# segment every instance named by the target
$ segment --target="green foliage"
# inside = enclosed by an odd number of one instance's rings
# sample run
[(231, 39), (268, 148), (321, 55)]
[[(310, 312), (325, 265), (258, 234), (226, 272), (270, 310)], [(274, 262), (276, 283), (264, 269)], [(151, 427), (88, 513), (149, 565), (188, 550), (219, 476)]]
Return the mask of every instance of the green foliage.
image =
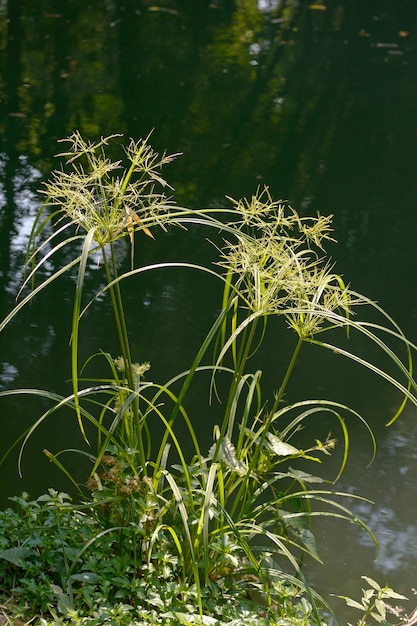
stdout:
[[(211, 624), (276, 623), (301, 625), (310, 621), (312, 606), (303, 595), (299, 584), (277, 579), (271, 587), (270, 594), (274, 603), (268, 608), (258, 602), (263, 592), (256, 579), (242, 573), (240, 581), (234, 580), (233, 576), (211, 577), (207, 586), (198, 593), (195, 585), (190, 585), (183, 579), (175, 542), (161, 530), (158, 548), (149, 553), (147, 562), (143, 562), (140, 544), (145, 536), (155, 535), (155, 526), (144, 521), (144, 529), (130, 524), (120, 527), (106, 527), (101, 518), (107, 501), (76, 506), (68, 495), (51, 490), (36, 500), (30, 500), (27, 493), (13, 499), (15, 506), (0, 512), (0, 576), (1, 586), (0, 601), (5, 609), (7, 603), (15, 618), (20, 614), (38, 616), (40, 624), (76, 624), (94, 626), (105, 623), (122, 625), (147, 624)], [(203, 608), (203, 616), (198, 614), (199, 594)], [(53, 618), (39, 619), (44, 614), (52, 614)]]
[[(308, 586), (301, 569), (304, 557), (319, 559), (311, 527), (313, 516), (326, 515), (360, 523), (343, 503), (344, 494), (324, 488), (325, 480), (305, 471), (306, 463), (319, 463), (336, 445), (331, 435), (304, 448), (297, 445), (297, 433), (307, 420), (329, 415), (341, 432), (343, 449), (339, 475), (345, 467), (350, 446), (346, 418), (359, 419), (367, 428), (374, 448), (373, 434), (357, 410), (336, 402), (303, 399), (291, 404), (282, 402), (303, 344), (311, 343), (334, 351), (373, 371), (401, 391), (404, 399), (393, 419), (399, 416), (407, 399), (416, 404), (411, 354), (413, 348), (393, 321), (377, 305), (349, 289), (327, 260), (323, 246), (330, 237), (330, 217), (303, 218), (285, 203), (273, 201), (266, 188), (248, 200), (232, 201), (229, 209), (192, 210), (176, 206), (164, 191), (168, 186), (159, 170), (174, 157), (156, 154), (146, 140), (131, 141), (125, 152), (127, 164), (107, 158), (106, 148), (117, 135), (89, 144), (74, 132), (63, 155), (67, 164), (45, 185), (46, 200), (33, 227), (23, 290), (32, 287), (0, 325), (0, 330), (43, 289), (66, 272), (78, 267), (71, 330), (72, 393), (65, 398), (43, 390), (7, 390), (0, 395), (35, 393), (52, 401), (52, 406), (36, 420), (23, 440), (19, 459), (31, 434), (63, 406), (73, 409), (88, 450), (79, 451), (92, 460), (86, 487), (79, 487), (84, 505), (76, 508), (63, 495), (51, 492), (34, 503), (22, 498), (17, 500), (22, 518), (10, 514), (10, 523), (18, 525), (16, 544), (7, 528), (2, 553), (4, 586), (41, 613), (62, 614), (75, 624), (128, 623), (236, 623), (301, 624), (321, 621), (319, 608), (326, 605)], [(146, 381), (149, 362), (136, 361), (132, 353), (120, 284), (147, 272), (175, 266), (189, 269), (221, 281), (223, 288), (221, 309), (189, 368), (163, 384)], [(203, 225), (223, 234), (224, 243), (216, 269), (183, 262), (134, 267), (120, 274), (117, 250), (119, 239), (128, 236), (133, 249), (136, 231), (154, 238), (158, 227)], [(249, 372), (250, 358), (262, 347), (272, 317), (282, 317), (297, 338), (274, 397), (264, 400), (260, 370)], [(108, 294), (121, 356), (100, 352), (78, 363), (83, 316), (101, 296)], [(208, 396), (213, 403), (220, 400), (221, 416), (213, 431), (213, 441), (208, 450), (202, 450), (186, 400), (201, 372), (211, 374)], [(349, 350), (349, 335), (355, 331), (374, 344), (390, 362), (389, 372)], [(88, 259), (100, 252), (104, 286), (90, 301), (85, 302), (84, 289)], [(75, 246), (73, 259), (45, 278), (46, 261)], [(382, 323), (361, 321), (353, 317), (359, 305), (379, 315)], [(86, 377), (100, 358), (108, 368), (107, 378)], [(186, 455), (180, 439), (185, 427), (194, 451)], [(47, 452), (48, 458), (69, 475), (58, 453)], [(405, 362), (390, 346), (391, 339), (404, 348)], [(163, 436), (153, 434), (155, 421), (163, 425)], [(86, 423), (94, 433), (94, 449), (87, 438)]]
[[(363, 615), (357, 623), (357, 626), (366, 626), (366, 624), (373, 623), (373, 620), (380, 624), (389, 626), (390, 622), (387, 619), (387, 611), (398, 617), (398, 611), (393, 610), (387, 602), (393, 600), (407, 600), (406, 597), (396, 592), (387, 585), (382, 587), (375, 581), (368, 577), (364, 576), (362, 577), (368, 584), (370, 588), (362, 590), (363, 594), (361, 600), (357, 601), (345, 596), (338, 596), (345, 600), (347, 605), (361, 611)], [(409, 621), (407, 618), (400, 621), (404, 623)], [(372, 618), (371, 622), (368, 620)]]

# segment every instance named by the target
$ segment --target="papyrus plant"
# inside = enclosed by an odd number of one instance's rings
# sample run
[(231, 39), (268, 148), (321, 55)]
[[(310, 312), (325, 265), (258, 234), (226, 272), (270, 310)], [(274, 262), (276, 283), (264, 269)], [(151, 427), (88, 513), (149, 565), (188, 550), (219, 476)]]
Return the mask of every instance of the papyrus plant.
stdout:
[[(27, 257), (27, 273), (18, 304), (0, 325), (0, 330), (38, 293), (65, 273), (77, 268), (71, 327), (72, 393), (64, 397), (45, 390), (7, 390), (0, 395), (36, 393), (50, 399), (53, 406), (37, 419), (24, 438), (19, 458), (30, 435), (61, 406), (73, 408), (92, 460), (89, 502), (103, 525), (113, 524), (120, 532), (120, 545), (134, 545), (136, 561), (152, 568), (162, 554), (174, 554), (179, 566), (174, 574), (197, 589), (200, 616), (204, 613), (202, 586), (230, 587), (243, 595), (260, 593), (266, 605), (272, 606), (272, 585), (283, 578), (308, 590), (300, 565), (305, 555), (318, 558), (310, 525), (314, 515), (330, 515), (354, 521), (354, 516), (343, 503), (343, 495), (324, 487), (325, 480), (295, 467), (297, 461), (317, 463), (334, 448), (335, 440), (330, 434), (324, 441), (315, 440), (306, 450), (296, 445), (297, 432), (304, 422), (326, 414), (332, 416), (342, 435), (343, 452), (340, 473), (346, 464), (349, 446), (347, 417), (367, 422), (356, 409), (336, 402), (300, 398), (292, 403), (283, 402), (302, 346), (308, 342), (336, 352), (375, 372), (401, 393), (400, 407), (391, 421), (399, 416), (407, 400), (417, 405), (411, 362), (412, 345), (389, 316), (372, 301), (354, 292), (335, 271), (324, 249), (331, 236), (331, 217), (302, 217), (285, 202), (276, 202), (265, 188), (249, 199), (229, 200), (229, 208), (193, 210), (177, 206), (167, 192), (171, 190), (161, 171), (176, 155), (157, 155), (146, 139), (129, 143), (121, 160), (111, 160), (107, 150), (122, 141), (119, 134), (89, 143), (76, 132), (66, 140), (70, 147), (60, 154), (64, 166), (53, 173), (42, 192), (47, 196), (34, 224)], [(132, 354), (129, 326), (123, 304), (121, 283), (169, 267), (188, 268), (223, 284), (223, 295), (217, 316), (188, 369), (166, 382), (146, 382), (147, 355)], [(133, 245), (139, 236), (157, 237), (158, 229), (193, 224), (212, 228), (223, 236), (216, 267), (183, 262), (134, 265)], [(120, 354), (112, 355), (104, 350), (87, 358), (91, 368), (98, 358), (106, 360), (109, 377), (83, 379), (85, 364), (78, 361), (83, 314), (106, 294), (112, 309)], [(262, 371), (250, 372), (250, 357), (262, 348), (263, 341), (278, 341), (268, 335), (270, 319), (282, 317), (295, 337), (286, 372), (277, 380), (273, 395), (261, 386)], [(189, 413), (187, 397), (200, 373), (211, 372), (211, 384), (207, 396), (213, 402), (221, 401), (221, 416), (213, 428), (213, 445), (202, 451), (197, 426), (208, 406), (203, 402), (198, 416)], [(389, 371), (349, 349), (349, 333), (359, 333), (391, 361)], [(102, 286), (90, 300), (84, 294), (88, 259), (96, 259), (99, 252)], [(123, 273), (117, 255), (118, 240), (127, 236), (132, 248), (131, 268)], [(60, 268), (49, 274), (48, 262), (64, 253), (73, 255)], [(86, 438), (86, 422), (96, 430), (95, 451)], [(194, 451), (187, 456), (182, 442), (184, 426)], [(382, 321), (366, 321), (358, 314), (370, 309)], [(48, 451), (47, 456), (71, 476), (58, 455)], [(156, 420), (163, 425), (163, 435), (155, 436), (152, 426)], [(392, 341), (402, 347), (405, 359), (391, 347)], [(376, 444), (368, 427), (373, 448)]]
[[(121, 365), (118, 370), (123, 372), (123, 390), (119, 389), (117, 393), (119, 401), (123, 400), (123, 410), (118, 412), (117, 427), (127, 446), (139, 451), (141, 466), (147, 468), (142, 435), (144, 423), (139, 414), (137, 393), (143, 368), (132, 360), (129, 339), (120, 288), (116, 246), (119, 239), (128, 237), (131, 245), (133, 265), (135, 232), (140, 231), (145, 235), (154, 238), (153, 230), (184, 222), (219, 224), (215, 219), (200, 212), (176, 207), (167, 193), (171, 188), (161, 174), (163, 168), (178, 155), (157, 154), (148, 142), (149, 137), (139, 141), (130, 140), (124, 151), (124, 159), (112, 161), (108, 156), (106, 150), (119, 144), (121, 135), (113, 135), (96, 142), (85, 141), (76, 130), (71, 136), (61, 141), (69, 147), (58, 155), (64, 161), (61, 169), (54, 171), (42, 190), (47, 199), (40, 209), (33, 227), (27, 255), (26, 277), (19, 296), (30, 285), (31, 290), (1, 324), (1, 329), (38, 293), (63, 274), (78, 266), (78, 274), (73, 304), (71, 343), (72, 347), (72, 372), (73, 394), (69, 401), (75, 410), (80, 428), (85, 438), (84, 419), (90, 420), (97, 425), (94, 417), (80, 406), (79, 324), (83, 313), (92, 303), (83, 303), (83, 290), (88, 259), (101, 259), (106, 289), (109, 293), (120, 350)], [(50, 260), (66, 253), (70, 248), (74, 257), (51, 275), (45, 268)], [(130, 391), (126, 398), (126, 388)]]

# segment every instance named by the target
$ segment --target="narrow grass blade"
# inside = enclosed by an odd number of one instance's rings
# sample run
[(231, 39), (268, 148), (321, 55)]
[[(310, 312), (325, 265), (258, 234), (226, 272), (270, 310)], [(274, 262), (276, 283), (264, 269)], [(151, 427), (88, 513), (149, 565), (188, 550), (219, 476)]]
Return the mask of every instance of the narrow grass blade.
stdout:
[(86, 267), (90, 249), (96, 229), (92, 227), (85, 237), (82, 253), (80, 258), (80, 262), (73, 306), (71, 349), (72, 380), (74, 397), (74, 401), (79, 427), (83, 437), (88, 445), (89, 444), (85, 431), (82, 419), (79, 403), (78, 361), (78, 356), (79, 326), (82, 296)]

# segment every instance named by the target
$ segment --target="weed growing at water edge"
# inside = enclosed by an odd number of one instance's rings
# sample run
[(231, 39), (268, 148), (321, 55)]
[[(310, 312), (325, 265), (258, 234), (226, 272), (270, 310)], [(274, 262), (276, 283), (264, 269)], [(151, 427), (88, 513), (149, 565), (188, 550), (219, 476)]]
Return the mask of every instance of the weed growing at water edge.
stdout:
[[(0, 396), (37, 394), (51, 403), (25, 435), (19, 454), (19, 466), (28, 439), (62, 407), (73, 411), (86, 444), (80, 453), (92, 463), (85, 485), (78, 485), (62, 462), (62, 451), (45, 453), (72, 480), (80, 495), (80, 505), (74, 505), (65, 495), (52, 492), (33, 502), (24, 497), (16, 500), (20, 517), (10, 515), (10, 523), (18, 528), (16, 545), (3, 517), (8, 538), (1, 551), (5, 588), (19, 600), (30, 597), (33, 609), (53, 615), (56, 624), (69, 619), (74, 624), (130, 623), (237, 624), (321, 624), (320, 607), (327, 607), (306, 582), (301, 565), (306, 558), (319, 559), (312, 530), (313, 517), (324, 515), (359, 523), (371, 534), (344, 504), (346, 494), (334, 492), (327, 481), (306, 470), (306, 463), (317, 465), (336, 445), (332, 436), (302, 448), (296, 438), (305, 421), (330, 416), (341, 434), (342, 455), (339, 476), (347, 463), (349, 447), (348, 418), (360, 420), (368, 430), (372, 448), (376, 444), (366, 421), (355, 408), (323, 399), (287, 401), (286, 394), (303, 346), (310, 343), (339, 354), (372, 371), (400, 391), (403, 399), (391, 422), (399, 417), (407, 400), (417, 405), (412, 368), (412, 346), (392, 319), (377, 305), (351, 289), (334, 269), (324, 250), (332, 229), (330, 217), (301, 217), (288, 203), (271, 199), (268, 189), (260, 190), (250, 199), (230, 200), (230, 207), (196, 210), (177, 206), (165, 191), (170, 188), (160, 171), (174, 156), (158, 155), (146, 140), (130, 141), (122, 159), (113, 161), (106, 155), (111, 142), (121, 142), (119, 134), (89, 143), (76, 132), (65, 140), (70, 147), (60, 155), (65, 163), (45, 185), (46, 202), (40, 209), (31, 234), (25, 280), (18, 303), (0, 324), (1, 331), (32, 299), (67, 272), (78, 270), (73, 301), (71, 335), (72, 392), (64, 397), (47, 390), (22, 389), (1, 391)], [(165, 382), (148, 382), (148, 355), (133, 354), (131, 322), (125, 314), (122, 284), (168, 268), (186, 268), (222, 285), (224, 294), (214, 320), (188, 368)], [(144, 235), (157, 239), (158, 230), (175, 226), (185, 228), (191, 225), (212, 229), (224, 238), (215, 267), (182, 261), (133, 266), (126, 270), (117, 253), (120, 238), (128, 237), (133, 249), (136, 236)], [(250, 371), (251, 357), (261, 351), (272, 321), (281, 317), (295, 334), (294, 348), (285, 357), (288, 364), (271, 398), (262, 384), (262, 370)], [(85, 312), (93, 314), (96, 301), (108, 296), (120, 357), (101, 350), (79, 362)], [(201, 374), (210, 374), (207, 402), (218, 402), (220, 416), (213, 426), (213, 444), (203, 450), (195, 427), (199, 417), (190, 412), (188, 398)], [(349, 349), (349, 335), (356, 332), (390, 360), (390, 373)], [(87, 297), (85, 286), (88, 260), (100, 252), (102, 287)], [(107, 377), (88, 376), (100, 359), (108, 371)], [(362, 320), (357, 314), (370, 309), (380, 322)], [(392, 339), (405, 350), (403, 358), (389, 345)], [(186, 453), (181, 439), (186, 435), (193, 449)], [(154, 423), (162, 425), (162, 434), (155, 435)], [(60, 266), (63, 250), (67, 260)]]

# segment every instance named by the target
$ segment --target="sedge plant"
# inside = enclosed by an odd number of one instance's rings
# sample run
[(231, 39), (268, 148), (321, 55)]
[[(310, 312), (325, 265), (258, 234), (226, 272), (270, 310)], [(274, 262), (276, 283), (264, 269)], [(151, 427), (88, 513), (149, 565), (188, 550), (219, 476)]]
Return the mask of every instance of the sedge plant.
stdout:
[[(297, 445), (297, 434), (306, 421), (329, 415), (341, 433), (343, 454), (337, 480), (346, 465), (349, 448), (348, 418), (359, 420), (367, 429), (375, 452), (375, 439), (364, 417), (354, 408), (334, 401), (302, 399), (287, 403), (286, 393), (304, 344), (313, 344), (348, 358), (378, 375), (402, 395), (392, 422), (399, 417), (407, 401), (417, 404), (412, 368), (413, 345), (397, 325), (377, 304), (352, 290), (332, 266), (324, 247), (331, 238), (331, 217), (302, 217), (284, 201), (274, 201), (267, 188), (257, 191), (251, 199), (229, 200), (228, 208), (188, 209), (176, 205), (161, 170), (177, 156), (156, 153), (147, 137), (139, 141), (130, 140), (121, 160), (112, 161), (107, 151), (122, 140), (119, 134), (90, 143), (77, 132), (65, 140), (70, 147), (59, 155), (64, 164), (43, 187), (46, 198), (34, 223), (27, 256), (25, 281), (17, 305), (1, 323), (0, 331), (39, 293), (64, 274), (77, 268), (70, 334), (72, 390), (66, 397), (44, 390), (6, 390), (1, 395), (38, 393), (51, 401), (51, 407), (35, 420), (20, 445), (19, 463), (30, 435), (63, 406), (72, 409), (87, 447), (80, 452), (91, 460), (91, 470), (84, 486), (77, 484), (84, 509), (88, 509), (99, 529), (67, 564), (61, 583), (68, 600), (63, 611), (77, 611), (76, 575), (108, 536), (107, 549), (114, 558), (129, 558), (129, 589), (124, 597), (128, 605), (150, 610), (149, 597), (143, 594), (144, 577), (156, 571), (166, 587), (181, 582), (181, 591), (174, 596), (193, 599), (180, 606), (166, 595), (152, 606), (152, 612), (177, 614), (177, 623), (221, 623), (229, 604), (251, 606), (255, 621), (267, 614), (270, 624), (286, 618), (289, 606), (280, 600), (289, 587), (303, 596), (309, 620), (320, 623), (318, 605), (325, 603), (310, 588), (303, 575), (302, 562), (307, 557), (319, 560), (311, 524), (315, 516), (330, 516), (360, 523), (376, 542), (374, 535), (344, 504), (344, 495), (332, 489), (328, 480), (305, 471), (306, 463), (319, 464), (337, 443), (331, 434), (322, 441), (315, 439), (308, 448)], [(121, 286), (125, 282), (168, 267), (187, 268), (223, 285), (219, 312), (188, 369), (165, 382), (147, 382), (147, 356), (133, 354)], [(192, 224), (222, 235), (217, 265), (207, 266), (182, 261), (134, 266), (133, 246), (138, 236), (152, 237), (158, 246), (158, 229), (185, 228)], [(283, 319), (294, 336), (294, 347), (272, 397), (265, 397), (261, 369), (249, 370), (254, 353), (260, 356), (274, 318)], [(100, 350), (80, 364), (83, 315), (105, 296), (113, 313), (119, 355)], [(206, 401), (218, 404), (220, 419), (213, 426), (213, 441), (209, 449), (202, 449), (194, 415), (189, 411), (188, 397), (201, 375), (210, 377)], [(349, 338), (354, 332), (373, 344), (389, 362), (389, 370), (349, 349)], [(103, 286), (88, 300), (84, 287), (89, 259), (99, 255)], [(130, 270), (122, 270), (117, 251), (121, 238), (128, 238), (132, 249)], [(64, 252), (74, 254), (58, 270), (48, 274), (48, 261)], [(85, 377), (99, 359), (105, 362), (109, 375), (105, 378)], [(45, 454), (73, 480), (60, 451)], [(184, 428), (194, 450), (189, 454), (182, 443)], [(357, 314), (372, 310), (371, 322)], [(152, 425), (157, 421), (164, 427), (156, 435)], [(218, 598), (214, 607), (208, 596)]]

